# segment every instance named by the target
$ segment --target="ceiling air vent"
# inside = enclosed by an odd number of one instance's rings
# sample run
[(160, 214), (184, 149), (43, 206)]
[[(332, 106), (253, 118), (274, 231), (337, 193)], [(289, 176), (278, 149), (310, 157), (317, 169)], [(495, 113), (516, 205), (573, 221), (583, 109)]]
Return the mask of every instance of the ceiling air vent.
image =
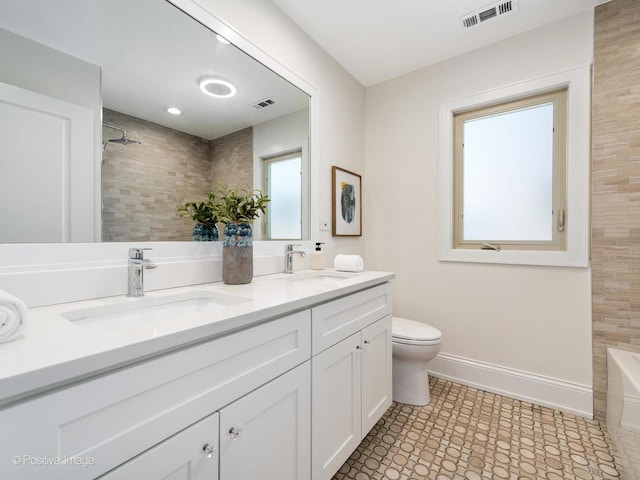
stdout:
[(490, 5), (474, 12), (472, 12), (459, 18), (461, 21), (464, 28), (470, 28), (488, 20), (511, 12), (517, 10), (518, 5), (517, 0), (503, 0)]
[(509, 12), (513, 10), (512, 0), (509, 0), (498, 5), (498, 13), (501, 15)]
[(466, 18), (463, 19), (463, 26), (466, 28), (473, 26), (478, 24), (478, 17), (474, 15), (473, 16)]
[(257, 109), (262, 109), (271, 106), (275, 104), (274, 100), (270, 98), (266, 98), (264, 99), (259, 101), (252, 104), (250, 105)]

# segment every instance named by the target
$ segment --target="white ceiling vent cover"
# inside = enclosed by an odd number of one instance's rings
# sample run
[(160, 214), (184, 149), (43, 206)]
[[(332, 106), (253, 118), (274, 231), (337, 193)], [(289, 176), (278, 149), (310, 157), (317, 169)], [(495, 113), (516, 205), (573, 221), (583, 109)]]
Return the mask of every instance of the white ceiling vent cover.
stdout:
[(275, 104), (274, 100), (270, 98), (266, 98), (252, 104), (250, 105), (257, 109), (262, 109), (270, 106)]
[(470, 28), (488, 20), (518, 10), (518, 0), (502, 0), (478, 10), (465, 15), (459, 18), (464, 28)]

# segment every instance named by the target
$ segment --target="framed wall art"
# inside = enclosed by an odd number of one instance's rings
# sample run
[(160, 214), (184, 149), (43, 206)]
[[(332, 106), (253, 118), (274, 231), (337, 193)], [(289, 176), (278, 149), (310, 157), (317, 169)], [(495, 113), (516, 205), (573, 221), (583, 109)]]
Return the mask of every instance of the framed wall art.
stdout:
[(332, 168), (332, 236), (362, 236), (362, 213), (361, 176), (347, 170), (334, 166)]

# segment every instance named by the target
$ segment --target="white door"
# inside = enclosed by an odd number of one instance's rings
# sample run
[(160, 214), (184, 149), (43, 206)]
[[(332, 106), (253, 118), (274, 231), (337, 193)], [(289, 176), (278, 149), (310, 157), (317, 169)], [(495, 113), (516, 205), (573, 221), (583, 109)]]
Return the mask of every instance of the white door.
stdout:
[(312, 358), (312, 446), (313, 450), (312, 467), (312, 480), (329, 480), (357, 447), (361, 440), (361, 333), (358, 332)]
[(100, 477), (99, 480), (130, 480), (134, 479), (155, 480), (217, 480), (219, 455), (218, 450), (218, 413), (214, 413), (202, 420), (166, 440), (112, 471)]
[(220, 477), (225, 480), (310, 480), (311, 406), (310, 361), (303, 364), (234, 402), (220, 411)]
[(365, 436), (382, 416), (392, 403), (392, 315), (388, 315), (362, 330), (362, 436)]
[(0, 226), (0, 243), (83, 242), (92, 242), (99, 239), (100, 232), (94, 232), (100, 212), (99, 192), (95, 188), (97, 171), (94, 147), (94, 117), (91, 109), (0, 82)]

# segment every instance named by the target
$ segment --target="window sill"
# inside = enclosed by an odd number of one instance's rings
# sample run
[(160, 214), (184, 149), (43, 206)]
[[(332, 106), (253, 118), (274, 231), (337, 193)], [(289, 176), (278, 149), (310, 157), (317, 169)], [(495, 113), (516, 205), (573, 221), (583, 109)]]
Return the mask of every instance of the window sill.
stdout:
[(498, 251), (490, 250), (468, 249), (454, 249), (450, 248), (440, 252), (439, 261), (456, 262), (524, 265), (569, 267), (574, 267), (585, 268), (589, 266), (588, 257), (586, 253), (578, 255), (565, 251), (503, 250)]

